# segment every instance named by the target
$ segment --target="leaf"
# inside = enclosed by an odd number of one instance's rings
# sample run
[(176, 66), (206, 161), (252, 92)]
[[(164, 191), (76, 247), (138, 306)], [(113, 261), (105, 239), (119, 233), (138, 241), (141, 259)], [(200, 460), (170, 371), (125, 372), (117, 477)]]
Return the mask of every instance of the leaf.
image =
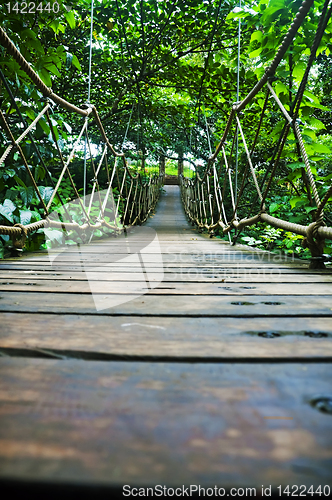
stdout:
[(72, 64), (80, 71), (82, 71), (82, 69), (78, 59), (76, 55), (74, 54), (72, 58)]
[(6, 218), (9, 222), (14, 223), (14, 219), (12, 213), (0, 205), (0, 215), (1, 215)]
[(14, 169), (6, 169), (5, 172), (8, 176), (12, 178), (13, 177), (15, 177), (16, 173)]
[(7, 199), (5, 199), (3, 203), (3, 207), (7, 209), (12, 212), (14, 212), (16, 210), (16, 206), (15, 205), (12, 201), (13, 200)]
[(287, 95), (288, 94), (288, 90), (286, 86), (281, 82), (278, 82), (275, 88), (275, 91), (278, 97), (282, 93)]
[(35, 119), (35, 115), (34, 111), (30, 108), (26, 106), (25, 105), (22, 109), (21, 107), (21, 111), (25, 111), (23, 112), (33, 121)]
[(37, 39), (30, 39), (29, 42), (29, 48), (30, 46), (32, 47), (38, 52), (41, 54), (44, 54), (44, 48), (40, 41)]
[(55, 188), (50, 187), (40, 186), (39, 189), (41, 195), (46, 204), (48, 203), (53, 193), (54, 189)]
[(14, 221), (13, 210), (11, 209), (9, 204), (5, 202), (11, 202), (14, 207), (14, 211), (16, 207), (15, 206), (11, 201), (11, 200), (6, 199), (3, 204), (4, 205), (0, 205), (0, 215), (1, 215), (6, 218), (9, 222), (14, 223)]
[(292, 209), (296, 206), (300, 206), (305, 205), (309, 202), (308, 201), (306, 198), (307, 197), (300, 196), (302, 197), (297, 196), (292, 198), (289, 201), (290, 205)]
[(306, 219), (306, 215), (304, 214), (300, 214), (295, 216), (290, 216), (289, 219), (290, 222), (298, 223), (304, 221)]
[(259, 48), (250, 53), (249, 56), (250, 58), (254, 58), (259, 56), (262, 51), (262, 47), (259, 47)]
[(312, 207), (311, 206), (307, 207), (304, 207), (307, 214), (308, 214), (313, 211), (316, 210), (316, 207)]
[(261, 41), (263, 36), (263, 35), (262, 31), (258, 30), (257, 30), (253, 32), (251, 36), (250, 42), (256, 41), (254, 40)]
[(281, 13), (284, 11), (284, 6), (283, 2), (279, 2), (275, 1), (272, 7), (267, 8), (264, 12), (262, 16), (261, 21), (266, 25), (267, 25), (273, 22), (279, 15)]
[[(34, 210), (31, 211), (32, 216), (36, 221), (41, 220), (41, 215), (39, 214), (40, 213)], [(42, 231), (41, 229), (37, 231)]]
[(318, 140), (317, 139), (316, 135), (314, 131), (307, 127), (305, 127), (302, 131), (302, 136), (306, 136), (313, 140), (314, 141)]
[(310, 117), (309, 124), (310, 122), (310, 126), (316, 130), (321, 130), (326, 129), (325, 125), (318, 119), (314, 117)]
[(66, 69), (69, 69), (70, 68), (72, 64), (73, 54), (69, 53), (71, 52), (66, 52)]
[(59, 26), (60, 22), (58, 20), (54, 20), (54, 22), (53, 20), (51, 24), (50, 22), (50, 26), (53, 31), (57, 34), (59, 30)]
[(293, 75), (298, 82), (300, 82), (301, 81), (305, 71), (306, 67), (306, 63), (302, 61), (298, 62), (293, 70)]
[(305, 168), (305, 164), (302, 162), (293, 162), (295, 163), (291, 163), (287, 165), (292, 171), (293, 171), (300, 168)]
[(58, 69), (55, 65), (55, 64), (50, 63), (46, 63), (45, 66), (46, 69), (55, 75), (59, 77), (61, 77), (61, 75)]
[[(26, 40), (27, 38), (32, 39), (36, 39), (36, 33), (32, 30), (28, 28), (21, 31), (20, 35), (22, 40)], [(30, 39), (29, 42), (30, 44)]]
[(95, 230), (93, 234), (95, 237), (99, 237), (103, 236), (103, 232), (97, 229), (98, 230)]
[(273, 204), (272, 202), (270, 206), (269, 207), (269, 212), (272, 213), (276, 211), (280, 208), (280, 204), (279, 204), (275, 202)]
[(44, 118), (43, 117), (38, 121), (40, 122), (38, 122), (42, 129), (46, 134), (47, 136), (50, 132), (50, 129), (48, 124)]
[(249, 14), (248, 12), (244, 12), (241, 8), (237, 7), (235, 7), (234, 10), (227, 15), (226, 20), (244, 18), (250, 15)]
[(44, 228), (44, 233), (49, 240), (53, 242), (53, 241), (57, 241), (58, 243), (62, 244), (63, 240), (63, 235), (65, 234), (61, 231), (57, 229), (53, 228)]
[(326, 146), (322, 144), (317, 143), (313, 143), (312, 146), (315, 152), (320, 153), (325, 153), (330, 154), (332, 153), (331, 149), (330, 149)]
[(15, 177), (14, 177), (17, 183), (21, 186), (25, 188), (26, 188), (26, 186), (22, 179), (20, 179), (16, 174)]
[(39, 122), (38, 122), (36, 126), (36, 128), (35, 135), (37, 139), (41, 138), (44, 134), (44, 132)]
[(69, 134), (71, 134), (72, 130), (72, 127), (64, 121), (62, 123), (63, 125), (66, 129)]
[(76, 23), (73, 11), (69, 11), (64, 14), (64, 16), (66, 19), (71, 29), (74, 29), (76, 25)]
[(24, 205), (28, 207), (30, 204), (34, 195), (34, 190), (33, 186), (27, 186), (29, 187), (21, 188), (19, 191), (20, 195)]
[(43, 166), (41, 165), (37, 165), (35, 168), (35, 179), (36, 183), (37, 183), (39, 179), (44, 179), (46, 172)]
[(59, 20), (55, 20), (49, 25), (56, 34), (60, 33), (58, 32), (60, 31), (64, 33), (65, 31), (65, 26), (58, 21)]
[[(302, 174), (300, 169), (297, 169), (295, 170), (289, 174), (288, 175), (286, 178), (286, 180), (293, 181), (297, 179), (301, 178)], [(282, 184), (284, 180), (280, 180), (282, 181), (280, 183)], [(278, 182), (279, 184), (279, 181)]]
[(24, 225), (26, 225), (30, 223), (32, 215), (32, 212), (29, 210), (20, 210), (20, 223)]
[(308, 98), (311, 102), (313, 102), (317, 104), (319, 104), (319, 99), (312, 93), (307, 90), (304, 92), (304, 96)]
[(43, 82), (43, 83), (49, 87), (53, 86), (52, 85), (52, 82), (50, 76), (48, 72), (45, 68), (43, 68), (39, 71), (38, 72), (39, 76)]
[(316, 176), (318, 175), (317, 172), (317, 170), (315, 166), (311, 164), (310, 167), (311, 172)]
[(302, 109), (306, 107), (310, 107), (323, 110), (324, 111), (330, 111), (330, 109), (326, 106), (319, 104), (308, 101), (306, 101)]

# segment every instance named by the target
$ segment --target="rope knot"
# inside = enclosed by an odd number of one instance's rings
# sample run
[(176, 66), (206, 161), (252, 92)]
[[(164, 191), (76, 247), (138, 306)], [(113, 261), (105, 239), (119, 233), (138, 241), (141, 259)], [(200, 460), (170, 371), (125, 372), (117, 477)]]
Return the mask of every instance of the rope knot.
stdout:
[(313, 231), (313, 237), (316, 241), (317, 240), (319, 239), (318, 232), (319, 227), (325, 226), (324, 217), (323, 213), (321, 212), (314, 224)]
[(15, 234), (13, 240), (13, 245), (15, 248), (16, 249), (21, 250), (24, 248), (26, 240), (28, 235), (28, 231), (26, 227), (23, 225), (19, 223), (18, 223), (13, 226), (21, 229), (21, 233), (19, 238)]
[(303, 239), (302, 246), (305, 248), (309, 248), (312, 256), (311, 264), (310, 264), (309, 268), (315, 269), (320, 268), (325, 268), (324, 262), (321, 258), (323, 254), (325, 240), (319, 237), (318, 230), (320, 226), (324, 225), (323, 219), (319, 218), (318, 220), (310, 224), (307, 229), (307, 236)]

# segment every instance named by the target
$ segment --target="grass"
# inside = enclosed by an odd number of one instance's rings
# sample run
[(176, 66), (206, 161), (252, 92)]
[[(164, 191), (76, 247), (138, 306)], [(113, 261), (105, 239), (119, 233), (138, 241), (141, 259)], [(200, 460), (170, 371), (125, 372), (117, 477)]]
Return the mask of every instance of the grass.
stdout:
[[(173, 175), (177, 176), (178, 174), (178, 167), (176, 166), (170, 165), (166, 165), (165, 172), (166, 175)], [(194, 172), (189, 168), (188, 167), (184, 167), (183, 171), (183, 175), (186, 177), (190, 177), (190, 178), (194, 176)]]

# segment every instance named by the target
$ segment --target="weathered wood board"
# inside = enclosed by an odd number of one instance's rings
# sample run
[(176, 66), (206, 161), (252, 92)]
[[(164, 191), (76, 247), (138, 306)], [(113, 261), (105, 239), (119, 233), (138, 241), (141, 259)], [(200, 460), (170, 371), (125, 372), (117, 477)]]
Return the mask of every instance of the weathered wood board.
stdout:
[(158, 295), (150, 294), (141, 295), (139, 291), (135, 294), (111, 294), (107, 292), (107, 287), (103, 292), (103, 286), (101, 282), (98, 293), (91, 295), (86, 294), (50, 293), (38, 293), (33, 291), (23, 292), (0, 292), (0, 311), (47, 313), (105, 314), (110, 316), (119, 315), (151, 316), (156, 317), (164, 316), (219, 317), (251, 317), (274, 316), (305, 317), (318, 316), (332, 317), (332, 296), (301, 296), (253, 295), (249, 297), (216, 295), (207, 296), (187, 295), (182, 295), (180, 301), (178, 295), (162, 295), (162, 301)]
[[(295, 295), (332, 295), (332, 288), (331, 284), (325, 283), (274, 283), (272, 288), (270, 283), (255, 283), (251, 282), (238, 284), (230, 282), (224, 283), (201, 283), (197, 287), (197, 283), (189, 282), (171, 282), (167, 283), (162, 283), (157, 287), (150, 290), (149, 295), (201, 295), (239, 295), (243, 296), (258, 295)], [(30, 288), (35, 291), (44, 292), (86, 293), (90, 294), (91, 291), (88, 280), (60, 279), (55, 280), (38, 278), (34, 279), (28, 278), (24, 279), (11, 277), (8, 281), (0, 281), (0, 291), (25, 291)], [(127, 293), (127, 282), (119, 281), (108, 281), (98, 280), (103, 289), (109, 293), (113, 293), (120, 294)]]
[(184, 361), (191, 359), (206, 361), (213, 359), (226, 360), (232, 359), (251, 360), (262, 360), (282, 358), (292, 360), (316, 358), (332, 358), (332, 322), (330, 318), (251, 318), (239, 318), (143, 317), (123, 316), (119, 317), (53, 314), (9, 313), (0, 313), (0, 352), (9, 355), (12, 349), (22, 350), (17, 355), (37, 356), (42, 354), (41, 349), (48, 350), (50, 357), (54, 351), (56, 356), (86, 358), (98, 358), (98, 354), (102, 354), (109, 358), (115, 357), (166, 358), (182, 359)]
[[(305, 272), (295, 274), (290, 272), (282, 273), (256, 272), (254, 269), (252, 273), (250, 269), (243, 273), (234, 272), (214, 273), (208, 274), (194, 271), (191, 273), (182, 273), (180, 270), (176, 273), (165, 273), (162, 280), (163, 283), (177, 282), (190, 283), (227, 283), (245, 283), (249, 282), (262, 283), (312, 283), (316, 284), (323, 283), (332, 283), (332, 274), (303, 273)], [(61, 280), (75, 280), (86, 281), (86, 276), (83, 271), (79, 272), (74, 271), (64, 272), (55, 272), (43, 271), (39, 269), (31, 271), (30, 269), (22, 271), (0, 271), (0, 280), (6, 283), (6, 279), (17, 278), (27, 281), (31, 276), (32, 279)], [(135, 276), (130, 273), (109, 274), (99, 273), (97, 278), (101, 281), (132, 281)]]
[(331, 390), (331, 364), (199, 364), (111, 362), (4, 359), (0, 363), (1, 392), (0, 461), (1, 476), (16, 479), (72, 481), (85, 483), (147, 485), (165, 484), (171, 486), (186, 484), (217, 485), (228, 487), (250, 486), (260, 488), (262, 484), (274, 486), (292, 484), (314, 486), (330, 484), (331, 477), (332, 445), (332, 418), (310, 405), (312, 399)]
[[(145, 226), (157, 230), (162, 256), (149, 248), (142, 252), (147, 280), (142, 279), (142, 262), (127, 263), (122, 238), (110, 242), (104, 241), (81, 247), (79, 257), (71, 247), (51, 264), (47, 254), (40, 252), (21, 258), (0, 262), (0, 480), (44, 482), (61, 484), (102, 485), (112, 488), (123, 485), (194, 484), (234, 487), (288, 484), (321, 485), (330, 484), (332, 463), (332, 416), (317, 410), (313, 402), (323, 398), (322, 408), (328, 411), (332, 394), (332, 270), (310, 271), (303, 262), (270, 254), (199, 235), (188, 225), (180, 205), (177, 186), (168, 186), (156, 214)], [(84, 270), (88, 263), (91, 267), (89, 275)]]

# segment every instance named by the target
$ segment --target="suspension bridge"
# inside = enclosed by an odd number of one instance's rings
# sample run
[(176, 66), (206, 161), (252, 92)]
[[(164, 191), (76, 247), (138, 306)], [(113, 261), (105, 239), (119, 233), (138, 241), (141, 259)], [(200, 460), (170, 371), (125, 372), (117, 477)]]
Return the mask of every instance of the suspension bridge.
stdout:
[[(269, 68), (245, 99), (233, 104), (222, 140), (209, 158), (205, 173), (189, 179), (179, 175), (179, 185), (163, 185), (164, 166), (154, 175), (133, 174), (123, 153), (116, 152), (106, 134), (96, 108), (90, 104), (81, 109), (57, 96), (39, 78), (0, 27), (0, 42), (49, 101), (19, 137), (14, 137), (8, 118), (1, 111), (2, 127), (9, 141), (1, 153), (0, 165), (18, 151), (45, 213), (42, 219), (31, 224), (1, 225), (0, 232), (12, 238), (13, 256), (0, 262), (0, 361), (1, 383), (0, 475), (2, 486), (13, 492), (52, 492), (65, 495), (72, 491), (84, 495), (122, 492), (123, 484), (132, 487), (198, 485), (203, 487), (256, 488), (259, 496), (263, 485), (281, 494), (288, 485), (330, 492), (332, 448), (331, 336), (331, 269), (324, 266), (323, 243), (332, 236), (324, 211), (332, 192), (332, 186), (320, 199), (297, 118), (311, 66), (331, 13), (327, 2), (320, 17), (307, 68), (290, 112), (286, 110), (273, 89), (273, 75), (313, 3), (305, 0)], [(307, 226), (270, 216), (265, 205), (290, 130), (295, 135), (316, 209), (313, 222)], [(212, 238), (217, 227), (227, 234), (259, 221), (303, 236), (312, 256), (310, 267), (304, 261)], [(45, 199), (24, 154), (23, 142), (30, 139), (40, 118), (47, 119), (61, 162), (61, 172), (49, 198)], [(286, 121), (262, 185), (257, 178), (253, 156), (271, 97)], [(88, 129), (89, 120), (95, 121), (103, 146), (99, 161), (92, 164), (94, 179), (92, 192), (81, 197), (70, 171), (70, 164), (83, 139), (93, 158)], [(84, 123), (67, 159), (63, 155), (49, 114), (50, 101), (82, 116)], [(78, 244), (20, 255), (30, 234), (40, 229), (76, 234)], [(263, 87), (267, 93), (256, 135), (249, 147), (241, 123), (241, 113)], [(247, 155), (247, 167), (238, 189), (233, 188), (231, 161), (225, 146), (227, 141), (234, 146), (238, 136)], [(249, 179), (256, 189), (260, 212), (240, 215), (241, 196)], [(64, 178), (68, 178), (77, 196), (76, 201), (51, 208)], [(109, 232), (109, 237), (96, 240), (91, 237), (98, 228)], [(100, 189), (98, 180), (103, 171), (107, 178), (107, 189)], [(227, 173), (221, 186), (221, 170)]]

